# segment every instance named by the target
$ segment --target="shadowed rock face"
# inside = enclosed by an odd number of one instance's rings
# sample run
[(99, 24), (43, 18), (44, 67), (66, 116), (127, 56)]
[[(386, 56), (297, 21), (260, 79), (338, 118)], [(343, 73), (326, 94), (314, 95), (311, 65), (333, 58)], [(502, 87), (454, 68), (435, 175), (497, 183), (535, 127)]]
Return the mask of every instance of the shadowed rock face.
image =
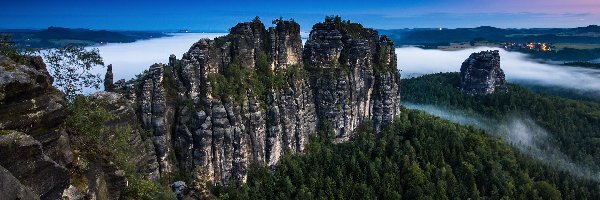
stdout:
[[(87, 198), (112, 199), (118, 199), (120, 192), (127, 182), (122, 171), (114, 163), (114, 157), (108, 153), (100, 153), (87, 157), (89, 164), (87, 169), (75, 169), (73, 150), (78, 151), (84, 148), (96, 148), (79, 144), (76, 136), (82, 133), (74, 133), (64, 130), (67, 114), (64, 94), (52, 86), (53, 79), (49, 74), (41, 57), (19, 57), (17, 61), (0, 55), (0, 176), (8, 178), (0, 182), (10, 181), (11, 176), (19, 181), (23, 187), (30, 188), (23, 190), (18, 184), (7, 188), (0, 184), (0, 190), (13, 191), (0, 194), (0, 199), (16, 197), (27, 199), (60, 199), (64, 197), (71, 199)], [(136, 116), (135, 107), (128, 103), (126, 99), (115, 93), (106, 92), (94, 96), (94, 102), (107, 101), (107, 110), (119, 117), (104, 125), (107, 130), (112, 130), (123, 126), (139, 127), (139, 121)], [(137, 154), (127, 159), (132, 165), (137, 167), (136, 171), (146, 173), (152, 178), (156, 178), (158, 174), (158, 164), (150, 140), (141, 140), (141, 133), (133, 131), (131, 135), (131, 140), (127, 141), (129, 150)], [(100, 137), (105, 138), (110, 138), (112, 133), (104, 131)], [(70, 184), (78, 181), (77, 188)]]
[(59, 199), (62, 195), (63, 190), (67, 188), (70, 181), (67, 169), (59, 165), (49, 157), (43, 153), (41, 144), (36, 140), (30, 136), (20, 132), (12, 131), (11, 133), (0, 137), (0, 165), (4, 167), (18, 179), (33, 191), (35, 195), (43, 199)]
[(460, 72), (461, 82), (461, 89), (472, 95), (485, 94), (490, 94), (496, 91), (500, 91), (504, 92), (508, 91), (506, 86), (505, 75), (503, 71), (500, 67), (500, 56), (498, 50), (491, 51), (484, 51), (471, 54), (469, 58), (465, 60), (462, 64)]
[(64, 121), (65, 115), (63, 94), (56, 89), (52, 87), (53, 80), (49, 74), (41, 57), (21, 57), (18, 63), (9, 58), (0, 56), (0, 130), (4, 134), (0, 134), (0, 164), (34, 193), (33, 195), (42, 199), (53, 199), (60, 198), (62, 192), (68, 185), (70, 179), (65, 166), (72, 162), (73, 157), (70, 147), (68, 135), (60, 126)]
[(18, 199), (27, 200), (40, 199), (30, 189), (20, 183), (20, 181), (11, 174), (8, 170), (1, 166), (0, 167), (0, 194), (2, 194), (4, 199)]
[(23, 57), (19, 63), (0, 55), (0, 130), (15, 130), (29, 134), (37, 140), (42, 143), (45, 153), (59, 163), (63, 164), (70, 163), (72, 159), (72, 155), (68, 146), (68, 139), (64, 130), (59, 127), (64, 121), (65, 115), (63, 94), (52, 86), (53, 79), (49, 74), (41, 57)]

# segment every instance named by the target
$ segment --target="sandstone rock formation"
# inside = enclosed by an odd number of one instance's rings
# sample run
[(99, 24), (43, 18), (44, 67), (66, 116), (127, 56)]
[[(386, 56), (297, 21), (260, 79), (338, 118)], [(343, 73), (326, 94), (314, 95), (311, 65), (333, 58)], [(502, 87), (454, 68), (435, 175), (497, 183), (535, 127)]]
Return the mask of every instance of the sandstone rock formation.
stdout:
[(60, 198), (62, 191), (69, 185), (69, 177), (65, 166), (73, 161), (73, 157), (70, 147), (68, 135), (60, 126), (63, 122), (65, 117), (64, 104), (64, 95), (52, 86), (53, 80), (49, 74), (41, 57), (22, 57), (17, 61), (0, 55), (0, 132), (0, 165), (5, 168), (15, 177), (33, 192), (32, 196), (39, 197), (43, 199), (53, 199)]
[(16, 131), (11, 131), (11, 133), (0, 137), (0, 165), (4, 167), (21, 182), (26, 184), (35, 194), (39, 195), (41, 199), (57, 199), (61, 197), (64, 189), (68, 187), (70, 179), (66, 168), (59, 165), (43, 153), (41, 144), (36, 140), (30, 136)]
[(0, 194), (2, 194), (4, 199), (13, 199), (28, 200), (32, 200), (39, 199), (39, 197), (34, 195), (35, 193), (25, 186), (21, 184), (19, 180), (12, 175), (8, 170), (1, 166), (0, 167)]
[(152, 132), (161, 174), (177, 170), (194, 171), (199, 168), (211, 182), (225, 184), (245, 182), (247, 168), (252, 163), (274, 166), (285, 153), (302, 152), (310, 137), (327, 122), (332, 126), (339, 142), (350, 138), (355, 128), (367, 120), (372, 120), (378, 130), (400, 113), (400, 77), (397, 69), (393, 43), (386, 36), (380, 37), (376, 30), (364, 28), (360, 25), (332, 18), (314, 26), (309, 40), (303, 50), (299, 26), (295, 21), (274, 20), (274, 26), (267, 30), (259, 18), (250, 22), (240, 23), (233, 27), (228, 35), (211, 40), (203, 39), (196, 43), (178, 60), (174, 55), (170, 56), (168, 65), (155, 64), (136, 81), (138, 87), (128, 87), (134, 82), (118, 83), (116, 89), (139, 106), (139, 117), (144, 128)]
[(62, 93), (52, 86), (53, 79), (49, 74), (41, 57), (24, 57), (22, 62), (18, 63), (9, 58), (0, 56), (0, 130), (16, 130), (30, 135), (40, 142), (41, 142), (45, 153), (58, 163), (65, 164), (71, 162), (73, 158), (69, 149), (68, 138), (64, 130), (58, 126), (63, 123), (65, 115), (64, 107), (65, 103)]
[(304, 51), (304, 62), (308, 64), (312, 77), (311, 81), (315, 89), (317, 114), (322, 122), (327, 121), (333, 128), (339, 142), (348, 140), (354, 129), (367, 120), (373, 120), (375, 127), (379, 130), (382, 124), (389, 121), (400, 112), (400, 77), (396, 67), (396, 57), (393, 46), (393, 42), (384, 36), (380, 38), (376, 30), (364, 28), (359, 24), (343, 21), (338, 17), (328, 18), (325, 22), (314, 25)]
[(228, 35), (211, 40), (203, 39), (194, 44), (180, 59), (171, 54), (168, 64), (154, 64), (136, 79), (130, 81), (120, 80), (114, 83), (111, 65), (105, 76), (105, 91), (87, 97), (93, 106), (99, 106), (113, 116), (94, 136), (102, 139), (87, 141), (84, 134), (64, 122), (77, 114), (77, 109), (67, 109), (64, 95), (51, 85), (53, 81), (40, 57), (25, 57), (18, 62), (0, 55), (0, 177), (5, 177), (0, 183), (16, 184), (7, 187), (1, 186), (0, 191), (10, 191), (12, 196), (29, 199), (117, 199), (127, 184), (126, 169), (155, 180), (162, 176), (172, 177), (172, 172), (195, 172), (196, 181), (184, 187), (194, 188), (196, 194), (180, 194), (189, 197), (208, 197), (208, 182), (220, 184), (238, 184), (245, 181), (248, 168), (252, 163), (274, 167), (284, 154), (303, 152), (310, 138), (322, 129), (332, 128), (338, 142), (350, 139), (355, 129), (370, 120), (378, 131), (400, 113), (400, 76), (397, 69), (393, 43), (385, 36), (380, 37), (376, 31), (336, 17), (315, 25), (304, 48), (302, 44), (299, 25), (295, 21), (275, 20), (269, 29), (257, 18), (250, 22), (240, 23), (233, 27)]
[[(67, 109), (64, 94), (52, 86), (53, 80), (40, 57), (32, 57), (24, 56), (14, 60), (0, 55), (0, 170), (0, 176), (8, 178), (1, 183), (11, 182), (11, 176), (24, 185), (0, 186), (0, 190), (14, 192), (4, 194), (0, 193), (0, 199), (6, 197), (12, 200), (13, 196), (26, 199), (59, 199), (63, 198), (72, 199), (88, 198), (111, 199), (118, 199), (120, 191), (127, 183), (122, 170), (116, 166), (114, 156), (107, 152), (86, 155), (86, 169), (75, 169), (81, 159), (81, 150), (98, 147), (86, 146), (78, 143), (77, 133), (71, 132), (66, 128)], [(102, 132), (101, 138), (110, 139), (113, 135), (111, 131), (126, 126), (141, 127), (134, 107), (124, 98), (119, 94), (107, 92), (98, 94), (93, 97), (95, 102), (108, 102), (104, 104), (117, 118), (105, 124), (106, 132)], [(151, 178), (158, 178), (158, 165), (151, 140), (141, 140), (142, 128), (133, 128), (127, 143), (128, 151), (135, 152), (135, 156), (129, 156), (128, 161), (141, 173), (147, 174)]]
[(465, 60), (462, 64), (460, 72), (461, 84), (460, 86), (462, 90), (472, 95), (485, 94), (490, 94), (496, 91), (506, 92), (508, 90), (506, 84), (504, 71), (500, 67), (500, 57), (498, 49), (491, 51), (484, 51), (471, 54), (469, 58)]

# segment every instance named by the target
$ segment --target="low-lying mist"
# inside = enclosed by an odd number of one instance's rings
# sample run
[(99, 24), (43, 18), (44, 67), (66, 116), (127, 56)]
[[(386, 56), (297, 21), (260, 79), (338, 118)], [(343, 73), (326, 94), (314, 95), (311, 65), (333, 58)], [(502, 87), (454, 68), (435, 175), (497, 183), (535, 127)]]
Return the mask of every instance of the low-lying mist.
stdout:
[(516, 114), (510, 115), (501, 120), (496, 120), (470, 114), (456, 110), (446, 109), (438, 106), (417, 104), (406, 102), (402, 102), (406, 108), (420, 110), (455, 123), (472, 126), (483, 130), (490, 134), (500, 138), (523, 153), (543, 162), (558, 169), (579, 177), (600, 182), (600, 172), (591, 170), (591, 169), (580, 164), (576, 163), (563, 153), (557, 149), (552, 137), (545, 129), (536, 124), (533, 120), (528, 117)]
[[(168, 63), (168, 59), (171, 54), (176, 55), (178, 59), (196, 42), (203, 38), (208, 38), (212, 39), (219, 36), (224, 35), (224, 33), (182, 33), (171, 35), (173, 36), (146, 40), (142, 40), (131, 43), (116, 43), (100, 46), (93, 47), (98, 49), (106, 65), (111, 64), (113, 65), (114, 80), (124, 79), (128, 80), (141, 73), (155, 63)], [(94, 74), (100, 74), (103, 78), (106, 68), (96, 68)]]
[(471, 53), (492, 49), (500, 51), (501, 61), (501, 67), (504, 71), (509, 82), (547, 86), (554, 86), (589, 92), (600, 93), (600, 70), (540, 63), (534, 60), (528, 59), (526, 54), (515, 52), (510, 52), (499, 48), (483, 47), (454, 51), (429, 50), (413, 47), (395, 48), (398, 59), (398, 67), (401, 71), (402, 77), (412, 77), (441, 72), (459, 72), (463, 61), (468, 58)]

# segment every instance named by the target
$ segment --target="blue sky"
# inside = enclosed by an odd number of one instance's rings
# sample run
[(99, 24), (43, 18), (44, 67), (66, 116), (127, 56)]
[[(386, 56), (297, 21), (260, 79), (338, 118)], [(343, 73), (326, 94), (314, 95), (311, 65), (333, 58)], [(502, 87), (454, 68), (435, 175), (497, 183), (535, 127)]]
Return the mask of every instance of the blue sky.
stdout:
[(369, 27), (386, 29), (395, 28), (443, 27), (449, 28), (462, 27), (473, 27), (485, 25), (500, 27), (526, 28), (535, 27), (574, 27), (600, 23), (600, 0), (458, 0), (450, 1), (432, 0), (410, 1), (405, 0), (365, 1), (352, 0), (336, 1), (290, 1), (286, 0), (272, 1), (247, 0), (235, 1), (188, 1), (176, 0), (172, 1), (106, 0), (102, 1), (86, 0), (17, 0), (3, 3), (3, 10), (0, 14), (0, 28), (43, 28), (51, 26), (122, 30), (169, 30), (186, 29), (204, 31), (224, 31), (238, 22), (251, 20), (255, 16), (260, 16), (265, 23), (280, 17), (293, 18), (301, 24), (303, 30), (309, 30), (311, 25), (323, 19), (327, 15), (339, 15), (346, 19), (362, 23)]

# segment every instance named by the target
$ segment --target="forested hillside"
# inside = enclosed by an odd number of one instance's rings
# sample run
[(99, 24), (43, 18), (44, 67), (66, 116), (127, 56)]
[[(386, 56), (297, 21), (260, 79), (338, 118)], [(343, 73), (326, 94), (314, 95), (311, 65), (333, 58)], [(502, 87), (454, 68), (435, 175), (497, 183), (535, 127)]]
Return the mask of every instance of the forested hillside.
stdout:
[(216, 196), (226, 199), (315, 199), (319, 198), (338, 199), (511, 199), (598, 199), (600, 189), (598, 183), (583, 180), (540, 163), (532, 158), (521, 154), (502, 141), (472, 127), (458, 125), (419, 111), (403, 109), (400, 117), (379, 135), (368, 125), (361, 127), (356, 138), (351, 143), (333, 144), (323, 137), (328, 132), (322, 130), (318, 139), (314, 137), (305, 154), (284, 157), (274, 171), (255, 166), (250, 170), (247, 183), (241, 186), (217, 187), (212, 190)]
[(441, 106), (457, 109), (491, 118), (500, 119), (507, 115), (516, 113), (530, 116), (537, 124), (546, 129), (553, 138), (555, 143), (559, 144), (558, 149), (566, 154), (572, 159), (597, 171), (600, 167), (600, 104), (594, 102), (573, 100), (564, 98), (533, 93), (517, 85), (509, 84), (509, 92), (486, 95), (471, 96), (460, 91), (458, 87), (460, 81), (457, 73), (445, 73), (422, 76), (418, 78), (406, 79), (402, 84), (403, 101), (408, 102)]

